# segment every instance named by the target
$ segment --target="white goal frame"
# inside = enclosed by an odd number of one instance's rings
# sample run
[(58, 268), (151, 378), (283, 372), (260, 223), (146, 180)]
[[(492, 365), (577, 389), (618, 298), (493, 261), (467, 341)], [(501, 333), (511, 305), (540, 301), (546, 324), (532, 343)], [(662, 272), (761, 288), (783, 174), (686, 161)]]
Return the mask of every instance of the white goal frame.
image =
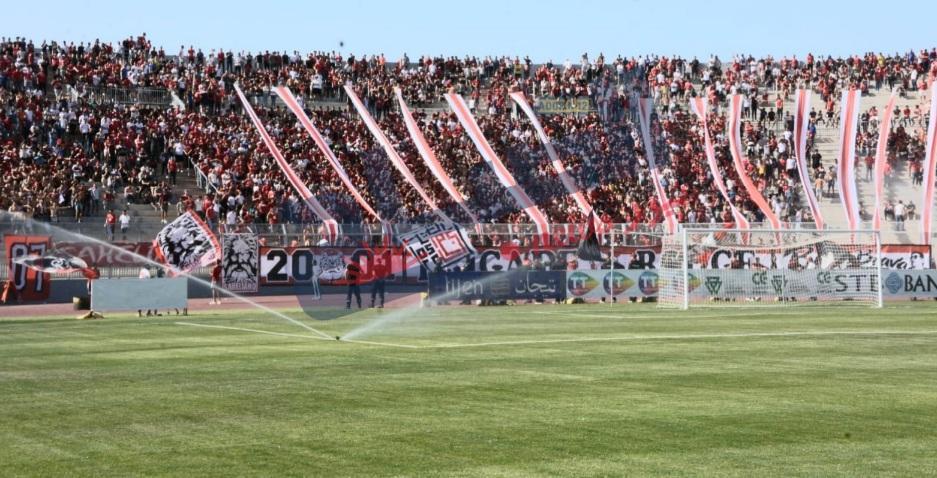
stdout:
[[(842, 230), (782, 229), (739, 229), (681, 228), (677, 233), (665, 238), (662, 246), (658, 308), (685, 309), (692, 307), (743, 307), (788, 306), (797, 301), (799, 305), (826, 305), (831, 303), (882, 308), (884, 296), (882, 277), (882, 241), (881, 231), (870, 229)], [(746, 266), (734, 270), (691, 266), (690, 256), (696, 244), (704, 245), (711, 251), (780, 251), (814, 247), (818, 255), (814, 272), (791, 268), (773, 269), (769, 279), (767, 272), (762, 273), (764, 286), (770, 289), (772, 280), (776, 282), (775, 291), (782, 290), (780, 283), (785, 286), (784, 292), (770, 298), (751, 297), (751, 290), (741, 287), (726, 293), (724, 297), (709, 297), (707, 301), (701, 299), (709, 285), (700, 286), (701, 282), (710, 281), (721, 284), (743, 277), (752, 282), (757, 273)], [(846, 257), (848, 247), (874, 246), (874, 254), (870, 264), (849, 267), (839, 262), (839, 256)], [(855, 297), (848, 292), (840, 295), (830, 287), (825, 291), (816, 283), (829, 280), (832, 276), (843, 285), (855, 283)], [(733, 238), (730, 244), (691, 242), (690, 234), (697, 236)], [(843, 246), (842, 250), (836, 249), (819, 258), (824, 243)], [(827, 300), (817, 301), (817, 295), (825, 296)], [(679, 241), (680, 248), (676, 249), (673, 241)], [(754, 241), (754, 235), (758, 235), (762, 242)], [(786, 289), (788, 283), (795, 284), (790, 290)], [(854, 242), (859, 237), (865, 242)], [(709, 296), (716, 295), (709, 289)], [(783, 237), (792, 237), (789, 242)], [(842, 239), (836, 243), (833, 238)]]

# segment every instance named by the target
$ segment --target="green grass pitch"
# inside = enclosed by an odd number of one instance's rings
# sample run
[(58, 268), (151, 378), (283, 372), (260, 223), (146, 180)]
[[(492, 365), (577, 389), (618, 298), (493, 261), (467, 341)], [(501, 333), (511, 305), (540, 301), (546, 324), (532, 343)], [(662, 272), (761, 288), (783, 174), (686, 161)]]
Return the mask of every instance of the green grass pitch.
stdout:
[(185, 317), (138, 318), (127, 316), (91, 321), (39, 318), (0, 321), (0, 462), (3, 476), (423, 476), (427, 477), (600, 476), (937, 476), (937, 306), (932, 302), (907, 302), (876, 309), (833, 307), (796, 309), (660, 311), (647, 304), (505, 307), (367, 311), (334, 321), (314, 321), (295, 309), (286, 314), (342, 342), (328, 339), (262, 311), (208, 312)]

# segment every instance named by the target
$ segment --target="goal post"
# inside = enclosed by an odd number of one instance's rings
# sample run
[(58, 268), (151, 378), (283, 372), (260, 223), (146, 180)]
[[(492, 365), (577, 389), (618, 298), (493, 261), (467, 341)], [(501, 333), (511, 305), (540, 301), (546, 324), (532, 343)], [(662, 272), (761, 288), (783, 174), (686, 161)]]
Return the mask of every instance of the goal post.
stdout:
[(693, 307), (782, 307), (837, 304), (876, 307), (882, 307), (881, 233), (874, 230), (811, 230), (803, 229), (775, 230), (701, 229), (683, 228), (676, 233), (663, 238), (659, 276), (658, 307), (686, 309)]

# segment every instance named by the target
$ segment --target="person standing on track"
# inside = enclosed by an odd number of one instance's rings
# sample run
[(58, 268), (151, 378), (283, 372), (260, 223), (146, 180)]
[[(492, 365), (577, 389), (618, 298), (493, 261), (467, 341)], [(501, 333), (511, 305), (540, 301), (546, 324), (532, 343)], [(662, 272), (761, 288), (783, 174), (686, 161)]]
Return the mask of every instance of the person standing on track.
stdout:
[(361, 298), (359, 282), (360, 280), (360, 266), (354, 261), (349, 261), (345, 270), (345, 279), (348, 286), (346, 300), (346, 305), (345, 309), (350, 309), (352, 297), (354, 294), (359, 310), (361, 307)]
[(216, 261), (212, 268), (210, 273), (211, 277), (211, 284), (212, 300), (211, 305), (220, 305), (221, 303), (220, 295), (221, 283), (222, 267), (220, 261)]
[(377, 308), (384, 308), (385, 298), (385, 283), (388, 272), (387, 259), (383, 253), (381, 254), (375, 254), (372, 271), (373, 275), (371, 286), (371, 296), (370, 307), (375, 308), (375, 299), (379, 294), (380, 302)]

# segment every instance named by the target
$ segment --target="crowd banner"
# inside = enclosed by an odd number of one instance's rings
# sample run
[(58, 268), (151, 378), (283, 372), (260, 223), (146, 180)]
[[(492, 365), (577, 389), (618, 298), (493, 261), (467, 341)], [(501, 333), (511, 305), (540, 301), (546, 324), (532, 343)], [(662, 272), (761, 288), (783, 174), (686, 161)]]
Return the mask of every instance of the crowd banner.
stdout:
[(642, 140), (644, 147), (649, 169), (653, 178), (655, 190), (660, 204), (662, 208), (667, 229), (668, 234), (676, 234), (678, 227), (677, 219), (667, 194), (662, 185), (661, 179), (653, 149), (652, 137), (650, 129), (651, 121), (651, 114), (653, 110), (653, 98), (641, 98), (638, 103), (639, 113), (639, 120), (642, 133)]
[(548, 300), (564, 300), (566, 296), (566, 271), (513, 270), (506, 272), (449, 272), (433, 273), (429, 274), (428, 289), (430, 299), (444, 301), (463, 301), (484, 300), (489, 301)]
[[(756, 205), (762, 212), (771, 225), (773, 229), (778, 230), (782, 228), (780, 221), (771, 207), (747, 173), (742, 157), (741, 126), (741, 96), (736, 94), (730, 97), (728, 122), (726, 126), (730, 152), (737, 173), (749, 196)], [(704, 127), (709, 131), (704, 115)], [(712, 174), (717, 175), (719, 170), (714, 170)], [(705, 109), (701, 112), (705, 115)], [(698, 108), (695, 101), (694, 105)]]
[(15, 297), (25, 302), (48, 300), (51, 286), (50, 274), (16, 262), (16, 259), (26, 256), (40, 257), (50, 251), (52, 246), (50, 237), (45, 236), (4, 235), (4, 243), (8, 268), (8, 286), (15, 290), (4, 290), (4, 299), (10, 302)]
[(934, 204), (935, 172), (937, 157), (937, 82), (932, 82), (930, 94), (929, 124), (926, 135), (926, 149), (923, 167), (923, 196), (921, 204), (922, 210), (921, 218), (922, 224), (922, 244), (931, 244), (931, 228)]
[(887, 106), (884, 110), (879, 127), (880, 131), (875, 158), (875, 206), (873, 218), (873, 229), (880, 230), (881, 226), (881, 219), (883, 215), (883, 192), (885, 171), (887, 163), (887, 148), (894, 105), (897, 94), (895, 91), (891, 96)]
[(807, 160), (807, 151), (806, 147), (809, 123), (808, 114), (811, 96), (811, 91), (807, 89), (798, 89), (795, 94), (794, 128), (793, 135), (794, 143), (793, 147), (803, 188), (817, 229), (822, 231), (823, 227), (822, 214), (810, 178)]
[(463, 229), (452, 223), (437, 223), (399, 236), (409, 254), (414, 257), (428, 270), (432, 270), (436, 267), (437, 259), (441, 267), (449, 267), (454, 265), (477, 252)]
[(91, 299), (91, 309), (96, 312), (171, 309), (180, 309), (188, 307), (188, 280), (184, 278), (152, 278), (144, 279), (92, 280)]
[(540, 244), (548, 244), (550, 236), (549, 221), (521, 187), (517, 183), (511, 174), (494, 152), (468, 108), (463, 99), (460, 95), (449, 93), (444, 96), (459, 120), (461, 125), (474, 143), (482, 157), (493, 171), (499, 180), (537, 227)]
[(244, 94), (236, 82), (234, 88), (253, 124), (284, 175), (300, 196), (309, 206), (315, 215), (320, 218), (326, 226), (330, 243), (335, 243), (339, 236), (339, 228), (337, 223), (315, 197), (282, 155)]
[(216, 238), (206, 224), (192, 211), (188, 211), (164, 227), (157, 235), (153, 242), (155, 252), (160, 261), (169, 267), (169, 275), (173, 277), (186, 274), (199, 267), (209, 266), (221, 259), (221, 248)]
[(93, 243), (89, 242), (58, 242), (55, 247), (59, 250), (80, 258), (90, 265), (94, 265), (100, 268), (107, 267), (138, 267), (144, 265), (149, 261), (158, 261), (152, 242)]
[(419, 128), (404, 100), (401, 89), (397, 87), (395, 91), (404, 121), (411, 138), (427, 166), (454, 201), (470, 218), (475, 226), (476, 232), (481, 235), (482, 229), (477, 217), (470, 211), (463, 196), (455, 186), (450, 177), (436, 157)]
[(247, 233), (222, 234), (222, 287), (226, 290), (237, 293), (256, 293), (259, 289), (259, 242), (257, 234)]
[(433, 199), (429, 197), (392, 145), (388, 139), (380, 129), (363, 104), (351, 85), (345, 85), (345, 91), (363, 121), (376, 140), (386, 152), (391, 162), (415, 191), (421, 196), (431, 209), (439, 218), (445, 222), (452, 222), (450, 218), (439, 208)]
[(840, 152), (837, 166), (838, 172), (837, 182), (840, 196), (850, 229), (859, 229), (860, 220), (858, 198), (855, 175), (855, 148), (859, 111), (859, 105), (861, 98), (859, 90), (849, 89), (842, 92), (842, 109), (840, 137)]
[(390, 229), (385, 221), (381, 217), (367, 202), (362, 196), (357, 188), (352, 182), (349, 176), (310, 119), (302, 109), (294, 96), (288, 88), (284, 87), (277, 87), (274, 91), (294, 114), (300, 123), (310, 136), (349, 191), (361, 207), (368, 213), (381, 223), (385, 231), (389, 233)]
[(592, 210), (592, 206), (567, 172), (565, 167), (552, 144), (537, 116), (528, 102), (526, 96), (521, 92), (511, 92), (510, 97), (527, 116), (531, 123), (534, 127), (550, 158), (552, 165), (565, 188), (577, 203), (584, 217), (588, 217)]
[(750, 223), (734, 204), (731, 199), (723, 179), (718, 162), (716, 160), (706, 118), (707, 103), (705, 99), (701, 98), (695, 98), (691, 103), (692, 109), (701, 120), (701, 127), (703, 131), (705, 150), (708, 163), (715, 183), (723, 198), (730, 207), (735, 221), (739, 229), (750, 229)]

